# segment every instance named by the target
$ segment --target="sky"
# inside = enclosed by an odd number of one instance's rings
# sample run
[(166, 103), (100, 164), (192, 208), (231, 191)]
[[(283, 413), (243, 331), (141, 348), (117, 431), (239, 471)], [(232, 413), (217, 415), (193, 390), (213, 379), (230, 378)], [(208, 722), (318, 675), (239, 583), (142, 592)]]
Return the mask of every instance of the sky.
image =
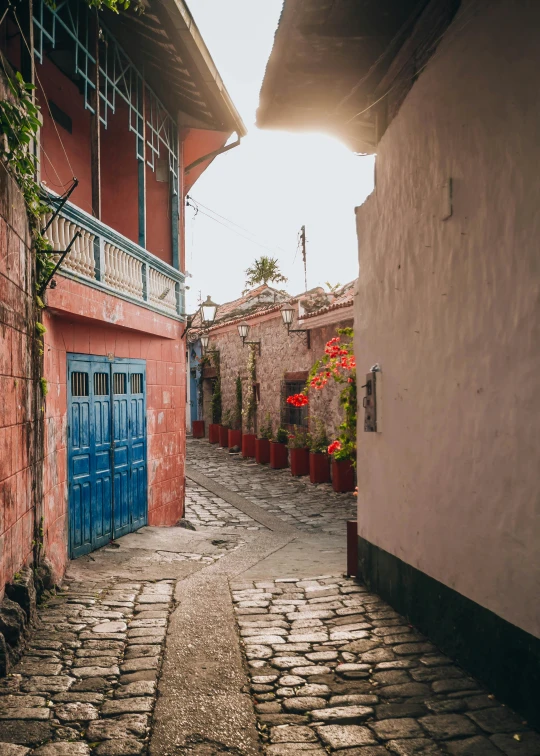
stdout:
[(335, 138), (320, 134), (305, 134), (260, 130), (255, 127), (255, 115), (262, 81), (282, 6), (282, 0), (188, 0), (188, 5), (225, 84), (249, 132), (239, 146), (216, 158), (191, 189), (190, 195), (199, 205), (199, 213), (188, 206), (186, 213), (186, 268), (192, 277), (187, 279), (187, 311), (195, 311), (201, 295), (222, 303), (239, 297), (245, 287), (245, 269), (263, 254), (276, 257), (288, 283), (281, 285), (292, 295), (304, 291), (304, 268), (297, 242), (301, 225), (306, 227), (308, 288), (352, 281), (358, 274), (358, 257), (354, 210), (371, 193), (373, 186), (373, 158), (357, 156)]

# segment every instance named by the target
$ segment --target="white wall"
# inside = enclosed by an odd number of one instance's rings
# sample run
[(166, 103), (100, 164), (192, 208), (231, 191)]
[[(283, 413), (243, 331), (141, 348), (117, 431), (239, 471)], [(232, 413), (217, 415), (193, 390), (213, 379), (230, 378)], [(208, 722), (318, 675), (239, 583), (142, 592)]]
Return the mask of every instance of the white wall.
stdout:
[[(379, 145), (376, 166), (376, 191), (357, 212), (360, 274), (356, 311), (356, 350), (359, 374), (378, 361), (384, 373), (384, 432), (366, 435), (359, 415), (358, 473), (359, 477), (358, 519), (361, 536), (532, 634), (540, 636), (540, 506), (540, 306), (540, 89), (536, 78), (540, 67), (540, 3), (529, 0), (466, 0), (432, 59), (420, 76)], [(454, 183), (453, 217), (441, 221), (441, 186), (450, 176)]]

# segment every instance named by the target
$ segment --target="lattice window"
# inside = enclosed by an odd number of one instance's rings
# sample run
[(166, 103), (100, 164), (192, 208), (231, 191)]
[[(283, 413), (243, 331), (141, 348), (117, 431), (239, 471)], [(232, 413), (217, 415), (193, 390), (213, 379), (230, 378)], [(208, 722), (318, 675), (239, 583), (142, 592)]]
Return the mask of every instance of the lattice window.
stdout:
[[(178, 140), (176, 123), (155, 94), (145, 83), (141, 75), (107, 28), (100, 24), (99, 68), (100, 74), (100, 120), (107, 129), (109, 113), (115, 114), (118, 96), (128, 105), (129, 115), (128, 129), (136, 135), (136, 156), (138, 160), (145, 161), (154, 172), (159, 158), (167, 158), (173, 193), (178, 194)], [(46, 52), (71, 42), (74, 59), (74, 74), (82, 79), (83, 84), (85, 108), (94, 114), (95, 110), (91, 103), (96, 87), (91, 75), (96, 65), (96, 58), (90, 51), (90, 12), (86, 3), (72, 0), (60, 0), (53, 9), (45, 0), (34, 0), (34, 30), (36, 59), (41, 63)]]
[(282, 394), (283, 398), (283, 411), (284, 423), (288, 425), (295, 425), (307, 427), (308, 423), (308, 418), (307, 407), (296, 407), (287, 403), (286, 400), (289, 397), (302, 392), (305, 387), (305, 381), (284, 381)]
[(84, 372), (71, 372), (71, 393), (73, 397), (78, 397), (89, 396), (89, 388), (88, 373)]

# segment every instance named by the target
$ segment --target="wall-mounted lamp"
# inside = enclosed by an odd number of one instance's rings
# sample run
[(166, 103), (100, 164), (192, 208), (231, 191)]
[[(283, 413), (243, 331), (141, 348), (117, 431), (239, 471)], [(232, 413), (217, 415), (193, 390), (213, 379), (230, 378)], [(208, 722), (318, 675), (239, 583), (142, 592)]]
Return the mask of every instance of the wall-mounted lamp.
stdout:
[(208, 333), (204, 333), (200, 336), (201, 346), (202, 344), (203, 353), (206, 354), (219, 353), (219, 350), (213, 349), (208, 349), (209, 339), (210, 338)]
[(288, 334), (293, 333), (306, 333), (307, 348), (310, 349), (310, 329), (292, 329), (291, 326), (293, 322), (295, 310), (290, 304), (286, 304), (281, 307), (281, 311), (282, 319), (284, 324), (287, 328)]
[[(201, 322), (203, 327), (208, 327), (213, 324), (217, 313), (218, 305), (212, 301), (210, 296), (208, 295), (206, 300), (199, 306), (198, 310), (200, 313)], [(186, 326), (181, 338), (183, 339), (189, 329), (191, 329), (193, 321), (196, 315), (196, 313), (192, 316), (187, 318)]]
[(238, 333), (242, 340), (243, 346), (247, 344), (250, 345), (258, 346), (259, 357), (261, 354), (261, 341), (248, 341), (246, 340), (249, 334), (250, 329), (250, 325), (245, 321), (238, 324)]

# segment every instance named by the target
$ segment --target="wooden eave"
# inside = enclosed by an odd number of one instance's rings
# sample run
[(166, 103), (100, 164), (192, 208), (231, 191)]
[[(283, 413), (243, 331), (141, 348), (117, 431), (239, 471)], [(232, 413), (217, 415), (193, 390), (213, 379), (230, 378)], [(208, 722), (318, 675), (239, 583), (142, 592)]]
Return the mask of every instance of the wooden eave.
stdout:
[[(388, 103), (386, 94), (398, 77), (409, 77), (411, 87), (414, 80), (414, 72), (396, 63), (405, 48), (419, 70), (418, 60), (431, 53), (459, 7), (460, 0), (285, 0), (274, 43), (261, 89), (257, 125), (263, 128), (310, 131), (322, 131), (336, 135), (357, 152), (372, 154), (396, 108), (395, 102)], [(398, 95), (403, 98), (408, 90), (402, 86)]]

